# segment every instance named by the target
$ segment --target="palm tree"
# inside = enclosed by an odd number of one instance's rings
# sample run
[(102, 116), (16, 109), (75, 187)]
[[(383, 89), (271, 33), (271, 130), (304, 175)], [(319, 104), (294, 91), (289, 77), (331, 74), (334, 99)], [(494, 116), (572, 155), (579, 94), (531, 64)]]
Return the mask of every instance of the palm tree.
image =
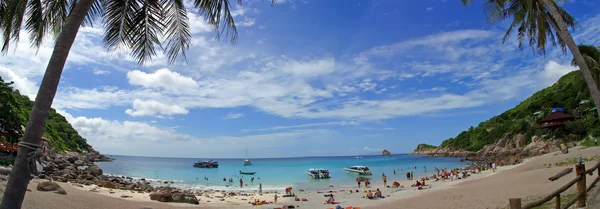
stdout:
[[(3, 36), (2, 52), (6, 52), (12, 43), (18, 40), (21, 29), (25, 29), (29, 35), (32, 47), (36, 48), (40, 46), (46, 35), (51, 34), (55, 37), (54, 49), (49, 61), (29, 118), (24, 136), (20, 144), (20, 148), (8, 182), (0, 208), (5, 209), (11, 209), (20, 208), (31, 176), (28, 155), (34, 153), (36, 147), (40, 144), (51, 105), (55, 96), (65, 63), (80, 26), (89, 25), (101, 18), (104, 28), (104, 44), (110, 51), (120, 47), (130, 48), (132, 56), (141, 64), (155, 56), (157, 46), (163, 49), (171, 64), (180, 56), (184, 58), (191, 39), (188, 22), (187, 12), (182, 0), (0, 0), (0, 26)], [(231, 7), (229, 0), (194, 0), (193, 5), (215, 29), (218, 38), (223, 34), (234, 42), (237, 38), (237, 32), (233, 16), (230, 11)], [(237, 0), (237, 4), (241, 4), (241, 0)]]
[[(522, 50), (524, 43), (528, 37), (528, 43), (534, 50), (536, 49), (543, 54), (545, 54), (545, 47), (548, 42), (555, 46), (558, 43), (564, 53), (566, 53), (566, 47), (570, 50), (576, 63), (579, 67), (590, 90), (592, 98), (596, 107), (600, 107), (600, 91), (580, 51), (568, 30), (567, 26), (573, 28), (578, 25), (574, 18), (570, 15), (562, 8), (555, 3), (558, 2), (565, 3), (567, 0), (485, 0), (483, 6), (486, 13), (488, 22), (493, 23), (508, 19), (513, 20), (502, 41), (505, 42), (515, 27), (517, 27), (517, 35), (519, 42), (519, 46)], [(461, 0), (464, 6), (469, 6), (474, 0)], [(597, 108), (597, 112), (600, 116), (600, 108)]]
[[(582, 55), (587, 65), (590, 69), (593, 77), (596, 84), (600, 85), (600, 47), (593, 46), (591, 45), (586, 45), (582, 44), (578, 46), (578, 48)], [(573, 66), (577, 66), (576, 60), (574, 58), (571, 63)], [(597, 87), (600, 88), (600, 86)]]

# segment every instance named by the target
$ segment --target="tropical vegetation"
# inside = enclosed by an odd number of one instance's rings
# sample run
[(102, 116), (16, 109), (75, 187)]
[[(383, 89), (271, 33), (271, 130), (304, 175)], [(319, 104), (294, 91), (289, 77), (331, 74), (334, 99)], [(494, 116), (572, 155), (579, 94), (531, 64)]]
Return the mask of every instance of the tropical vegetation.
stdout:
[[(27, 96), (23, 95), (17, 90), (11, 87), (11, 83), (6, 83), (0, 76), (0, 104), (0, 113), (0, 127), (6, 127), (2, 130), (9, 133), (21, 132), (21, 126), (25, 126), (31, 110), (33, 103)], [(53, 109), (51, 109), (49, 113), (49, 117), (45, 127), (44, 137), (48, 138), (51, 142), (53, 147), (57, 151), (75, 151), (79, 152), (84, 151), (89, 151), (89, 147), (85, 138), (81, 137), (78, 133), (68, 122), (65, 118)], [(6, 103), (10, 103), (7, 107)]]
[[(519, 47), (523, 50), (525, 43), (542, 54), (545, 54), (546, 46), (549, 43), (553, 45), (559, 45), (565, 55), (567, 47), (570, 50), (573, 56), (574, 61), (580, 69), (591, 94), (592, 100), (597, 107), (600, 107), (600, 91), (585, 60), (585, 59), (569, 32), (568, 27), (574, 28), (578, 25), (575, 19), (556, 3), (567, 3), (567, 0), (486, 0), (483, 4), (484, 11), (487, 16), (487, 21), (492, 24), (511, 19), (511, 23), (503, 39), (503, 43), (509, 38), (513, 30), (517, 30), (517, 38), (519, 42)], [(473, 4), (473, 0), (460, 0), (466, 6)], [(596, 108), (596, 112), (600, 115), (600, 108)]]
[[(440, 147), (453, 147), (473, 151), (478, 151), (486, 145), (493, 143), (502, 138), (507, 134), (524, 134), (528, 144), (533, 135), (551, 135), (574, 140), (586, 138), (588, 134), (592, 134), (600, 131), (598, 127), (598, 118), (592, 109), (593, 105), (589, 102), (590, 96), (587, 86), (580, 71), (574, 71), (562, 77), (553, 85), (537, 92), (513, 108), (506, 111), (501, 114), (481, 123), (462, 132), (455, 137), (447, 139), (441, 143)], [(551, 113), (551, 108), (563, 108), (564, 112), (571, 115), (580, 116), (578, 119), (567, 124), (565, 128), (553, 131), (538, 128), (538, 121), (547, 115)], [(541, 114), (534, 114), (537, 112)]]

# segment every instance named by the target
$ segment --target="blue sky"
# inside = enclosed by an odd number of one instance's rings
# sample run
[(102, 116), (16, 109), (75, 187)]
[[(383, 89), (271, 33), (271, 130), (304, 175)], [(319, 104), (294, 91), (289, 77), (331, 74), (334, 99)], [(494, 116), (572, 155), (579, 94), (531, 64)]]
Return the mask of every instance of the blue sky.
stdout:
[[(187, 59), (168, 66), (163, 54), (143, 66), (138, 66), (125, 50), (109, 52), (102, 47), (102, 24), (81, 29), (68, 60), (53, 107), (63, 114), (94, 148), (106, 154), (182, 157), (243, 157), (246, 144), (252, 157), (358, 155), (379, 152), (385, 148), (394, 153), (408, 153), (420, 143), (436, 144), (512, 107), (535, 92), (552, 84), (561, 76), (575, 69), (569, 65), (570, 58), (551, 46), (545, 57), (534, 54), (529, 48), (519, 51), (514, 36), (503, 45), (501, 39), (507, 24), (487, 25), (480, 4), (465, 8), (458, 1), (438, 0), (408, 1), (333, 1), (281, 0), (274, 6), (259, 0), (244, 2), (243, 6), (236, 6), (234, 12), (240, 39), (234, 46), (225, 40), (217, 41), (211, 28), (191, 8), (189, 14), (193, 37)], [(52, 50), (52, 43), (48, 40), (38, 51), (29, 49), (28, 36), (22, 35), (17, 48), (0, 59), (0, 76), (15, 83), (17, 89), (34, 98)], [(600, 45), (599, 2), (578, 0), (564, 6), (582, 25), (572, 32), (577, 42)]]

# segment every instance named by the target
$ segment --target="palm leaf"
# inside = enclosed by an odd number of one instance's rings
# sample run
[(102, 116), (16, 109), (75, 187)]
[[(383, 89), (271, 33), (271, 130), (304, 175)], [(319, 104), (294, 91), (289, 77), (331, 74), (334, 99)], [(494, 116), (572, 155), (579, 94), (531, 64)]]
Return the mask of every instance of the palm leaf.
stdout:
[[(199, 10), (200, 13), (204, 15), (206, 21), (214, 27), (216, 32), (217, 40), (225, 33), (225, 37), (230, 37), (232, 43), (236, 43), (238, 34), (233, 17), (230, 11), (230, 5), (229, 0), (195, 0), (194, 3), (195, 7)], [(221, 28), (221, 17), (224, 17), (224, 22)], [(241, 0), (237, 0), (238, 4), (241, 4)]]
[(165, 20), (166, 32), (165, 30), (166, 40), (167, 44), (166, 45), (165, 52), (169, 60), (169, 63), (173, 63), (180, 52), (184, 60), (186, 56), (185, 53), (189, 46), (191, 39), (191, 34), (189, 28), (187, 13), (182, 0), (174, 0), (165, 3)]
[(11, 40), (17, 42), (19, 38), (20, 31), (23, 19), (27, 5), (27, 1), (23, 0), (7, 0), (5, 9), (4, 13), (2, 17), (2, 26), (4, 39), (3, 44), (1, 51), (4, 53), (6, 53), (9, 47)]
[(46, 29), (56, 38), (62, 29), (63, 25), (65, 24), (67, 19), (70, 12), (71, 4), (70, 0), (53, 0), (49, 1), (43, 1), (43, 22), (48, 25)]
[(103, 8), (105, 8), (105, 12), (103, 17), (104, 21), (104, 45), (111, 50), (124, 46), (129, 47), (133, 42), (132, 37), (128, 34), (133, 28), (135, 24), (134, 19), (133, 20), (135, 14), (140, 8), (139, 4), (134, 0), (106, 0), (104, 3)]
[(163, 8), (159, 0), (138, 0), (141, 7), (135, 14), (133, 18), (134, 25), (130, 31), (126, 31), (127, 34), (131, 35), (132, 44), (130, 45), (131, 49), (131, 54), (138, 62), (140, 64), (152, 59), (152, 57), (156, 56), (155, 46), (160, 46), (160, 42), (159, 37), (163, 32), (164, 27), (163, 18), (164, 15)]
[(26, 21), (25, 29), (29, 32), (31, 43), (33, 48), (39, 48), (43, 41), (46, 32), (46, 28), (47, 24), (46, 25), (44, 21), (43, 10), (43, 6), (41, 0), (31, 0), (27, 10), (27, 15), (28, 17)]

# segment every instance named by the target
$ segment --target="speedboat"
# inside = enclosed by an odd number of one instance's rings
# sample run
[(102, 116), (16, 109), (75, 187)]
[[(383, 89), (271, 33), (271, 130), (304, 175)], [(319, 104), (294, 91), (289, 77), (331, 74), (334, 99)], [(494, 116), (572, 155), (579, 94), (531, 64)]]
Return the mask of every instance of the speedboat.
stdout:
[(308, 175), (314, 179), (324, 179), (331, 178), (331, 176), (328, 170), (326, 169), (317, 169), (314, 168), (310, 169), (306, 172), (307, 174)]
[(253, 175), (257, 172), (248, 172), (240, 171), (238, 172), (242, 175)]
[(354, 172), (363, 175), (372, 175), (372, 174), (371, 170), (368, 167), (364, 166), (349, 166), (351, 167), (347, 167), (343, 169), (350, 172)]
[(218, 166), (219, 166), (217, 161), (207, 160), (209, 161), (199, 161), (193, 165), (194, 167), (201, 168), (218, 168)]

